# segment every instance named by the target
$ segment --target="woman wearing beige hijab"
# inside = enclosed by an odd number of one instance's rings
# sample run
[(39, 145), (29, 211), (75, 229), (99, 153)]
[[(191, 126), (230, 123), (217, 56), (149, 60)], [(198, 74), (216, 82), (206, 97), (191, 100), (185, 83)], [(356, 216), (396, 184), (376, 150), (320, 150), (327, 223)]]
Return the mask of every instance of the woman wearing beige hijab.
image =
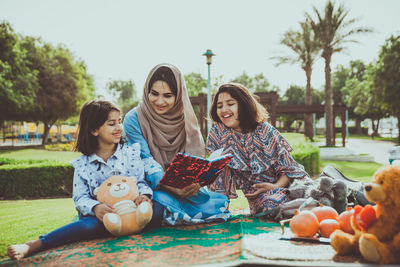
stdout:
[(159, 64), (150, 71), (144, 86), (142, 101), (138, 106), (126, 114), (124, 121), (124, 128), (129, 144), (140, 143), (141, 147), (141, 156), (144, 160), (145, 164), (146, 179), (154, 191), (153, 198), (164, 206), (164, 223), (172, 225), (181, 224), (189, 224), (220, 221), (226, 221), (230, 216), (228, 209), (228, 198), (224, 195), (208, 191), (197, 184), (193, 184), (181, 189), (163, 185), (159, 185), (165, 171), (177, 152), (183, 152), (191, 155), (204, 157), (205, 145), (197, 124), (197, 119), (191, 104), (182, 74), (175, 66), (168, 64)]

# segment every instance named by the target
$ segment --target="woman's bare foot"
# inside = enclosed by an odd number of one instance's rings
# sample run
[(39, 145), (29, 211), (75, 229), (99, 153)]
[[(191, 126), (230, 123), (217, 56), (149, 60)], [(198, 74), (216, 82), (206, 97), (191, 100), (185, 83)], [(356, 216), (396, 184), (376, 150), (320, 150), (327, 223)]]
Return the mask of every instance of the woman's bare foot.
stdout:
[(24, 244), (20, 244), (12, 245), (8, 247), (7, 253), (10, 258), (15, 260), (19, 260), (32, 254), (38, 251), (42, 248), (42, 244), (40, 239), (37, 240), (29, 241)]

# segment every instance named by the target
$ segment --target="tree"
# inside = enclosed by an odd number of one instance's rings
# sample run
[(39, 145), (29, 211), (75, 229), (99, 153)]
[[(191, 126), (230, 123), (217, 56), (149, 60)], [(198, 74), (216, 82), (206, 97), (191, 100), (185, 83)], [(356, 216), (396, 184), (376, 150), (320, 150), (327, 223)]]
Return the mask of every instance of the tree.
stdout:
[(44, 125), (44, 132), (42, 138), (42, 144), (46, 144), (48, 134), (51, 126), (55, 124), (57, 120), (62, 120), (77, 114), (82, 103), (93, 96), (94, 89), (93, 85), (93, 81), (90, 75), (86, 73), (86, 68), (83, 62), (76, 61), (70, 51), (62, 46), (54, 47), (37, 39), (26, 37), (24, 41), (24, 45), (28, 50), (30, 57), (31, 69), (38, 72), (38, 86), (36, 95), (34, 99), (34, 106), (24, 117), (25, 120), (41, 121)]
[(255, 74), (253, 80), (253, 84), (254, 92), (266, 92), (271, 91), (274, 89), (270, 88), (270, 84), (267, 78), (261, 73), (258, 74)]
[(138, 105), (139, 101), (137, 98), (136, 93), (136, 87), (134, 82), (130, 80), (126, 81), (120, 80), (116, 80), (108, 82), (107, 86), (106, 86), (108, 91), (117, 99), (117, 102), (121, 109), (123, 114), (125, 114), (134, 107)]
[[(299, 86), (293, 85), (291, 85), (285, 92), (285, 93), (279, 100), (278, 98), (278, 103), (282, 105), (300, 105), (304, 103), (305, 93), (305, 92), (304, 88)], [(300, 121), (300, 123), (297, 123), (296, 132), (298, 132), (298, 130), (301, 126), (301, 121), (304, 117), (300, 114), (294, 114), (296, 115), (289, 114), (291, 115), (284, 115), (280, 116), (280, 120), (283, 122), (285, 131), (290, 132), (292, 124), (296, 121)]]
[(349, 118), (355, 119), (356, 125), (356, 133), (362, 134), (361, 123), (366, 117), (360, 113), (355, 113), (354, 110), (355, 106), (352, 106), (348, 100), (350, 93), (349, 89), (350, 87), (346, 87), (346, 81), (350, 79), (356, 79), (361, 82), (365, 79), (363, 77), (366, 70), (366, 66), (363, 62), (359, 60), (350, 61), (349, 67), (345, 67), (342, 65), (338, 65), (332, 75), (332, 82), (331, 86), (333, 95), (333, 102), (336, 104), (340, 104), (347, 105), (349, 113)]
[(323, 13), (319, 11), (316, 7), (312, 7), (317, 18), (313, 18), (310, 13), (305, 14), (313, 30), (317, 41), (322, 50), (321, 56), (325, 59), (325, 103), (326, 125), (326, 146), (333, 146), (333, 124), (334, 120), (333, 115), (333, 106), (331, 86), (331, 69), (330, 67), (332, 55), (335, 53), (341, 52), (345, 49), (344, 44), (351, 42), (358, 42), (350, 38), (357, 34), (365, 33), (372, 31), (368, 28), (362, 27), (354, 27), (354, 23), (357, 22), (357, 19), (348, 19), (349, 11), (341, 4), (337, 7), (335, 7), (335, 3), (329, 0), (326, 5)]
[(355, 60), (349, 62), (349, 68), (342, 65), (338, 65), (333, 73), (332, 72), (331, 88), (333, 95), (333, 102), (336, 104), (345, 104), (345, 98), (348, 92), (342, 90), (346, 83), (346, 80), (349, 79), (355, 78), (362, 82), (363, 78), (366, 69), (366, 65), (360, 60)]
[[(393, 115), (397, 117), (399, 133), (400, 133), (400, 64), (400, 35), (396, 36), (391, 35), (385, 42), (380, 51), (374, 73), (374, 83), (376, 90), (380, 91), (380, 96), (383, 102), (388, 106), (391, 115)], [(400, 134), (398, 138), (400, 144)]]
[(21, 114), (32, 108), (34, 103), (33, 100), (36, 94), (37, 86), (37, 71), (31, 69), (29, 60), (27, 60), (28, 54), (25, 48), (21, 44), (21, 37), (15, 33), (10, 24), (6, 22), (2, 22), (0, 25), (0, 125), (2, 126), (5, 120), (16, 120), (21, 117)]
[(253, 92), (265, 92), (272, 91), (271, 87), (270, 89), (270, 84), (267, 78), (261, 73), (254, 75), (254, 77), (250, 77), (246, 72), (244, 72), (240, 75), (235, 77), (232, 81), (233, 82), (239, 83), (243, 85)]
[[(312, 94), (311, 83), (312, 67), (318, 54), (320, 49), (315, 40), (313, 32), (310, 25), (307, 21), (300, 23), (301, 29), (300, 31), (296, 31), (290, 30), (286, 32), (280, 42), (283, 45), (287, 46), (296, 55), (292, 56), (277, 56), (272, 58), (278, 61), (276, 65), (287, 64), (294, 64), (301, 63), (301, 68), (305, 71), (307, 82), (306, 81), (305, 103), (307, 105), (312, 105)], [(304, 114), (305, 128), (305, 136), (311, 140), (313, 140), (313, 121), (312, 114)]]
[(5, 120), (42, 121), (44, 125), (43, 144), (45, 143), (51, 126), (59, 119), (64, 119), (77, 114), (84, 101), (93, 97), (94, 88), (92, 77), (87, 73), (85, 64), (81, 61), (75, 60), (71, 52), (62, 46), (54, 47), (41, 41), (37, 38), (15, 34), (11, 26), (6, 22), (1, 22), (0, 28), (0, 123)]
[(223, 80), (224, 80), (224, 76), (221, 74), (217, 76), (214, 76), (211, 81), (211, 90), (213, 94), (217, 94), (216, 93), (219, 87), (220, 86), (224, 83)]
[(207, 80), (202, 77), (200, 73), (197, 73), (194, 72), (184, 75), (184, 78), (186, 82), (186, 88), (187, 86), (189, 96), (197, 96), (201, 93), (203, 92), (203, 88), (207, 88)]
[(343, 91), (347, 91), (348, 93), (345, 100), (347, 105), (353, 108), (354, 113), (358, 115), (364, 119), (369, 118), (371, 119), (373, 132), (372, 137), (377, 136), (378, 134), (379, 123), (381, 118), (388, 116), (388, 111), (387, 106), (380, 99), (378, 90), (376, 90), (373, 80), (374, 65), (370, 64), (367, 68), (363, 77), (359, 77), (355, 76), (352, 78), (347, 79)]
[[(278, 103), (282, 105), (302, 105), (305, 100), (305, 93), (306, 89), (304, 87), (293, 85), (291, 85), (286, 91), (282, 97), (278, 99)], [(301, 114), (296, 114), (294, 115), (281, 115), (280, 120), (284, 123), (284, 127), (285, 131), (291, 131), (291, 127), (294, 121), (299, 121), (296, 126), (296, 131), (298, 132), (301, 125), (301, 121), (303, 118)], [(312, 102), (320, 104), (323, 98), (322, 92), (316, 90), (312, 90)]]

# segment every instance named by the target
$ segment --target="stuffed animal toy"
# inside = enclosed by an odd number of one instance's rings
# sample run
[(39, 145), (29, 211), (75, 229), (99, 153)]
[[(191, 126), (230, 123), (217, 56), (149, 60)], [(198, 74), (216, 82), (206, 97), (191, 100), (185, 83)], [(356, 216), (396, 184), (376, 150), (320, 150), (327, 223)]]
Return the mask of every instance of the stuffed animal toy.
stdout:
[(333, 207), (340, 213), (346, 210), (348, 202), (347, 201), (348, 190), (347, 186), (344, 182), (340, 180), (336, 180), (330, 177), (326, 176), (322, 176), (312, 181), (306, 181), (296, 180), (290, 185), (289, 190), (289, 198), (294, 200), (295, 199), (304, 198), (302, 199), (312, 198), (320, 203), (320, 204)]
[(141, 231), (152, 218), (152, 205), (148, 202), (143, 202), (138, 206), (135, 205), (134, 201), (139, 195), (137, 184), (137, 179), (133, 177), (117, 176), (112, 176), (103, 182), (100, 187), (96, 188), (94, 193), (97, 195), (97, 200), (103, 203), (108, 204), (113, 206), (117, 213), (108, 213), (104, 215), (103, 222), (107, 230), (112, 234), (116, 236), (121, 236), (133, 234)]
[(354, 253), (360, 253), (367, 261), (381, 264), (400, 263), (400, 170), (400, 166), (385, 166), (378, 170), (375, 174), (372, 182), (364, 185), (365, 196), (368, 200), (377, 203), (373, 207), (368, 205), (364, 207), (359, 206), (355, 208), (355, 211), (351, 219), (351, 224), (356, 234), (349, 234), (337, 229), (331, 236), (331, 245), (339, 255)]
[(333, 190), (334, 183), (335, 183), (333, 179), (327, 176), (320, 176), (320, 177), (315, 180), (314, 179), (314, 184), (313, 186), (308, 188), (308, 194), (314, 199), (318, 201), (323, 205), (328, 206), (333, 206), (333, 201), (334, 197)]
[(346, 183), (348, 193), (347, 198), (348, 204), (350, 204), (354, 206), (359, 205), (364, 206), (368, 204), (372, 205), (373, 203), (367, 200), (364, 194), (364, 183), (350, 179), (342, 174), (341, 172), (332, 166), (328, 165), (324, 167), (322, 171), (321, 176), (327, 176), (332, 178), (336, 181), (342, 181), (345, 185)]

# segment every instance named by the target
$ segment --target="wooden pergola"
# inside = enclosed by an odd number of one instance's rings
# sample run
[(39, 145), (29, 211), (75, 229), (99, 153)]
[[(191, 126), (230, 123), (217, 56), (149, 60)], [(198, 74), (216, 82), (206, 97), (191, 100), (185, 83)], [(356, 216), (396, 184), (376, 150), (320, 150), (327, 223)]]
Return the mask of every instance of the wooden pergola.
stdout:
[[(319, 104), (307, 105), (278, 105), (277, 102), (279, 95), (275, 92), (259, 92), (254, 94), (258, 96), (259, 100), (262, 105), (266, 106), (270, 116), (270, 123), (274, 126), (276, 126), (276, 119), (278, 114), (306, 114), (304, 113), (313, 114), (325, 114), (324, 105)], [(195, 97), (190, 97), (190, 100), (193, 106), (199, 106), (200, 110), (199, 119), (200, 129), (203, 135), (206, 136), (208, 132), (207, 119), (207, 96), (203, 93)], [(342, 105), (333, 105), (334, 118), (338, 115), (340, 115), (342, 124), (341, 126), (342, 142), (342, 146), (345, 147), (346, 131), (346, 113), (347, 107)], [(333, 121), (334, 136), (336, 136), (335, 129), (335, 122)], [(335, 145), (335, 137), (333, 140), (333, 145)]]

